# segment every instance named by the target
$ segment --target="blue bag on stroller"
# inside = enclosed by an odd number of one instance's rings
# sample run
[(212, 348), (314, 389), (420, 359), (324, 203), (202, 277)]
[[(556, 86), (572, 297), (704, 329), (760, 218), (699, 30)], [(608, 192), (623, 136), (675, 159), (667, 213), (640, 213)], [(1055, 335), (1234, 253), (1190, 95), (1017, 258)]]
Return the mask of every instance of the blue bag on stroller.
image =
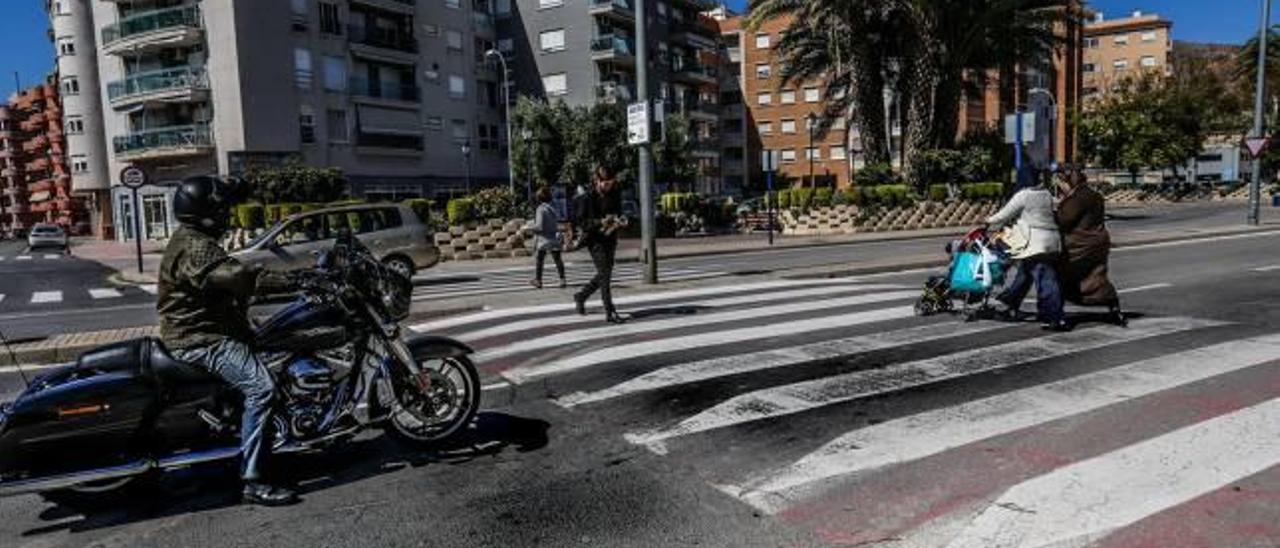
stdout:
[(956, 253), (950, 269), (950, 287), (953, 292), (975, 295), (984, 295), (1003, 282), (1005, 272), (1004, 263), (995, 253), (979, 241), (971, 250)]

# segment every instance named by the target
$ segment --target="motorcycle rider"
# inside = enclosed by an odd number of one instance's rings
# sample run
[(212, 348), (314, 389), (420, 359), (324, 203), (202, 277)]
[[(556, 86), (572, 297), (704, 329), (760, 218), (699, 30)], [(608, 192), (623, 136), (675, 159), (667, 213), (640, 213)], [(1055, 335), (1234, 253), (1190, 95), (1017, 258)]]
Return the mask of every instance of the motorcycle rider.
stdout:
[(232, 206), (244, 197), (246, 185), (238, 180), (202, 176), (185, 179), (176, 189), (172, 208), (181, 226), (172, 236), (165, 250), (158, 277), (158, 309), (161, 339), (178, 359), (202, 365), (242, 392), (244, 399), (241, 432), (241, 472), (244, 502), (266, 505), (281, 505), (297, 502), (296, 495), (291, 489), (262, 482), (260, 466), (271, 449), (266, 433), (274, 390), (272, 376), (250, 347), (252, 329), (248, 319), (248, 303), (253, 296), (287, 292), (297, 288), (286, 275), (248, 266), (229, 256), (219, 243), (227, 229)]

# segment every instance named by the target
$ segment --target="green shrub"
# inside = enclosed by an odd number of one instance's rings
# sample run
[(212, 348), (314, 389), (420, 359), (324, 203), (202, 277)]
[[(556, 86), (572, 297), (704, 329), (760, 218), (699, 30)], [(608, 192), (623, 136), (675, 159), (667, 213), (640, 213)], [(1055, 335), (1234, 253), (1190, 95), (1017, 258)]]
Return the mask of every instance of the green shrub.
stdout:
[(825, 187), (816, 189), (814, 193), (813, 202), (813, 207), (828, 207), (833, 205), (833, 199), (834, 191), (830, 188)]
[(677, 212), (684, 212), (688, 213), (693, 212), (699, 207), (700, 197), (695, 193), (687, 192), (683, 193), (679, 192), (671, 192), (660, 195), (659, 200), (659, 204), (662, 211), (668, 213), (673, 214)]
[(1004, 192), (1004, 184), (997, 182), (988, 182), (984, 183), (973, 183), (962, 186), (962, 197), (967, 200), (988, 201), (1002, 199)]
[(280, 204), (280, 210), (281, 220), (291, 215), (295, 215), (303, 212), (303, 206), (299, 203), (287, 203), (283, 204)]
[(854, 173), (853, 181), (855, 186), (866, 187), (888, 184), (899, 184), (901, 180), (889, 164), (873, 164), (865, 167)]
[(415, 199), (409, 199), (404, 201), (404, 205), (408, 206), (418, 217), (426, 225), (431, 218), (430, 213), (435, 201), (419, 198)]
[(844, 198), (847, 203), (851, 205), (860, 206), (866, 203), (861, 188), (854, 186), (843, 189), (840, 193)]
[(848, 205), (852, 203), (849, 192), (850, 188), (833, 190), (831, 197), (831, 205), (835, 206), (844, 205)]
[(472, 214), (477, 219), (500, 219), (504, 220), (524, 215), (517, 205), (517, 196), (507, 187), (496, 187), (481, 190), (468, 197)]
[(233, 211), (234, 215), (237, 220), (239, 227), (249, 230), (257, 230), (265, 227), (265, 220), (264, 209), (261, 204), (253, 203), (237, 205)]
[(948, 186), (945, 184), (935, 184), (929, 186), (927, 192), (928, 198), (930, 201), (937, 202), (945, 201), (949, 196)]
[(891, 185), (881, 185), (867, 189), (874, 198), (870, 202), (887, 207), (902, 206), (909, 205), (912, 201), (909, 188), (904, 184), (895, 184)]
[(474, 219), (473, 203), (470, 198), (456, 198), (448, 201), (446, 207), (446, 213), (449, 224), (454, 226), (461, 225)]
[(785, 189), (776, 191), (777, 196), (776, 200), (778, 209), (788, 209), (792, 207), (792, 192), (788, 189)]
[(792, 190), (792, 194), (793, 206), (803, 211), (807, 211), (813, 207), (814, 189), (808, 188), (797, 188)]

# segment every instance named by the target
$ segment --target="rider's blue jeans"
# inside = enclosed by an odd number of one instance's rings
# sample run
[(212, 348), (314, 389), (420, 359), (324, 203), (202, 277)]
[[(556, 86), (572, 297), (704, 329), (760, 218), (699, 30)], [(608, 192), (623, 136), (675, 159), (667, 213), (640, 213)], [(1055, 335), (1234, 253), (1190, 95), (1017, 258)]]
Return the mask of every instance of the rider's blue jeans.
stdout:
[(274, 391), (274, 383), (268, 370), (246, 344), (230, 339), (224, 339), (209, 345), (176, 351), (175, 356), (184, 361), (202, 365), (239, 390), (244, 397), (241, 433), (241, 477), (246, 481), (260, 481), (260, 461), (269, 450), (268, 441), (265, 434), (270, 415), (270, 406)]

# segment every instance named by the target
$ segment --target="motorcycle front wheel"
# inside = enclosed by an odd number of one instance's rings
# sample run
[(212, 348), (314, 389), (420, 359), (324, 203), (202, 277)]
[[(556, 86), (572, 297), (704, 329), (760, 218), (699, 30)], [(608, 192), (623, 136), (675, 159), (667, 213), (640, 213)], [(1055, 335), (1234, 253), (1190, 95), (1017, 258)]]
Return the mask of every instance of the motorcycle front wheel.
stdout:
[(454, 436), (471, 423), (479, 409), (481, 391), (479, 374), (469, 358), (461, 356), (424, 360), (418, 363), (422, 373), (414, 377), (380, 385), (389, 388), (395, 401), (385, 402), (391, 410), (388, 433), (398, 440), (413, 445), (439, 444)]

